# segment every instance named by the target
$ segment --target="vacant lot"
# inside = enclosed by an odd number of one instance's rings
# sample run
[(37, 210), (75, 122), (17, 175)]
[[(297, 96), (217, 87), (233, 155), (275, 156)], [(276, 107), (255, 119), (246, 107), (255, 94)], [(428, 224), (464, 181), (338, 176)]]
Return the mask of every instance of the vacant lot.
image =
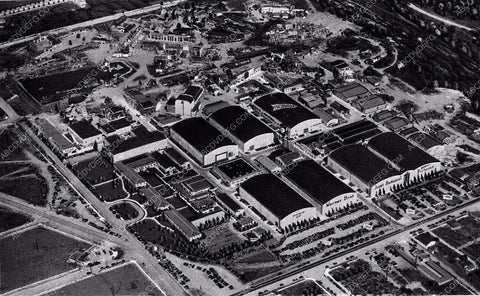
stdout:
[(432, 231), (432, 232), (444, 240), (452, 246), (455, 247), (459, 247), (467, 243), (472, 240), (472, 239), (458, 231), (456, 231), (447, 226), (443, 226)]
[(23, 175), (32, 174), (36, 172), (36, 168), (32, 165), (20, 163), (13, 163), (5, 162), (0, 164), (0, 178), (9, 178)]
[(18, 136), (19, 132), (15, 129), (9, 129), (7, 130), (0, 130), (0, 161), (29, 160), (23, 149), (27, 144), (29, 140), (25, 135), (24, 137), (22, 132), (22, 136)]
[(9, 179), (2, 179), (0, 182), (0, 191), (6, 194), (11, 195), (26, 201), (34, 205), (42, 206), (46, 206), (47, 200), (48, 188), (44, 179), (40, 176), (34, 176), (30, 177), (21, 177)]
[(56, 275), (75, 268), (66, 262), (69, 256), (77, 250), (86, 249), (91, 245), (72, 239), (59, 233), (42, 228), (36, 228), (25, 232), (15, 239), (8, 237), (0, 240), (0, 278), (2, 279), (0, 283), (0, 294)]
[(54, 295), (63, 296), (87, 296), (110, 295), (122, 296), (141, 295), (162, 296), (164, 295), (140, 270), (135, 264), (129, 264), (110, 271), (99, 274), (82, 281), (76, 283), (62, 288), (54, 292)]
[(3, 232), (7, 230), (12, 229), (27, 223), (30, 221), (29, 217), (20, 213), (14, 212), (9, 209), (0, 206), (0, 232)]

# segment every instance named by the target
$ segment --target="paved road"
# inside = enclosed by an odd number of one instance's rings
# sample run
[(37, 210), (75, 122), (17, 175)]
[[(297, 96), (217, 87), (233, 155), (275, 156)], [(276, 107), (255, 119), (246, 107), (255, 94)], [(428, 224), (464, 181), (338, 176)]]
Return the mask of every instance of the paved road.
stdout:
[(169, 275), (167, 271), (157, 263), (157, 259), (145, 250), (145, 246), (141, 243), (129, 232), (124, 228), (124, 224), (119, 220), (114, 215), (109, 209), (109, 205), (102, 202), (92, 193), (88, 189), (42, 141), (28, 127), (25, 123), (19, 123), (27, 133), (39, 146), (53, 162), (58, 170), (75, 189), (99, 212), (101, 216), (105, 218), (112, 226), (112, 231), (119, 233), (127, 244), (126, 252), (136, 255), (137, 261), (145, 271), (156, 283), (160, 285), (162, 290), (168, 295), (188, 295), (181, 286)]
[(453, 26), (470, 31), (471, 31), (475, 30), (471, 28), (457, 23), (448, 19), (442, 17), (424, 10), (411, 3), (408, 6), (412, 9), (425, 15), (432, 18), (442, 22), (448, 25)]
[(0, 97), (0, 108), (3, 109), (8, 116), (9, 117), (8, 121), (13, 121), (19, 119), (19, 117), (18, 115), (12, 108), (4, 99)]
[(110, 242), (118, 245), (121, 247), (128, 247), (129, 245), (123, 240), (115, 236), (109, 234), (85, 224), (78, 220), (53, 213), (45, 208), (39, 207), (29, 204), (24, 201), (12, 196), (0, 192), (0, 204), (1, 204), (29, 215), (37, 221), (52, 227), (83, 240), (85, 240), (95, 244), (101, 244), (101, 242)]
[(383, 236), (379, 237), (350, 249), (346, 250), (330, 256), (311, 263), (304, 266), (295, 270), (287, 272), (275, 277), (253, 285), (250, 289), (231, 295), (243, 295), (250, 292), (263, 289), (269, 285), (300, 273), (305, 271), (316, 267), (320, 265), (339, 258), (350, 253), (352, 253), (361, 249), (366, 248), (381, 241), (389, 239), (399, 234), (403, 233), (408, 232), (417, 227), (428, 223), (439, 218), (446, 216), (454, 212), (459, 211), (466, 207), (478, 202), (480, 199), (476, 199), (463, 204), (456, 208), (453, 208), (441, 213), (410, 225), (402, 229), (397, 230), (389, 233)]

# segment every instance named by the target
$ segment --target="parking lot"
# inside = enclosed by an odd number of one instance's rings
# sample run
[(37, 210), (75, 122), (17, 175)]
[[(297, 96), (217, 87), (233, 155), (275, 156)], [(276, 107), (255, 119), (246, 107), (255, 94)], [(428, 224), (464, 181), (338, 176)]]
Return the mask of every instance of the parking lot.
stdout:
[(387, 214), (397, 221), (402, 219), (408, 224), (426, 217), (434, 215), (451, 208), (458, 206), (471, 199), (465, 190), (461, 188), (463, 184), (448, 175), (444, 175), (440, 177), (421, 185), (415, 186), (390, 195), (386, 198), (376, 202)]

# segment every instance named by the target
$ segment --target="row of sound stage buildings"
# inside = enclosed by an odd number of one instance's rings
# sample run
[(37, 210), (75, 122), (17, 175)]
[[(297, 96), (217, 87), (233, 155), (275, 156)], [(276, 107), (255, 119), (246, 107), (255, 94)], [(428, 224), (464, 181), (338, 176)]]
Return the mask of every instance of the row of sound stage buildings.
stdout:
[[(368, 138), (354, 143), (344, 142), (328, 154), (322, 164), (304, 156), (286, 166), (275, 162), (275, 159), (267, 159), (272, 165), (258, 165), (252, 165), (260, 158), (266, 159), (263, 150), (278, 147), (284, 140), (293, 140), (320, 132), (326, 126), (315, 114), (284, 93), (273, 93), (254, 100), (251, 112), (239, 106), (228, 106), (214, 112), (207, 117), (193, 117), (185, 119), (170, 126), (169, 135), (164, 141), (171, 141), (162, 147), (172, 146), (182, 150), (182, 154), (195, 161), (197, 165), (212, 172), (231, 163), (228, 174), (220, 174), (220, 179), (229, 177), (228, 183), (235, 187), (240, 198), (245, 200), (270, 222), (283, 230), (291, 224), (314, 219), (322, 219), (340, 209), (361, 203), (357, 195), (364, 193), (371, 197), (380, 196), (422, 181), (442, 171), (442, 163), (411, 142), (392, 132), (379, 132)], [(352, 125), (351, 131), (342, 126), (343, 132), (356, 133), (356, 125)], [(246, 164), (238, 166), (239, 161)]]

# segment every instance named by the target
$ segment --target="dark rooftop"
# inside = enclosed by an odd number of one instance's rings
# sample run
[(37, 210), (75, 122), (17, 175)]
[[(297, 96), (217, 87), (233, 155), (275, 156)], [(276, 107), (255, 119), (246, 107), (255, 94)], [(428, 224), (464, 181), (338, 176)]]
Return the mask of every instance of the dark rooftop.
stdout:
[(164, 153), (154, 152), (156, 153), (152, 153), (152, 155), (162, 168), (167, 169), (176, 167), (176, 163), (167, 155)]
[(293, 169), (288, 172), (287, 177), (296, 185), (310, 195), (310, 196), (321, 204), (324, 204), (338, 196), (347, 193), (354, 192), (351, 188), (338, 179), (324, 168), (312, 160), (307, 160), (298, 163)]
[(268, 210), (276, 216), (281, 219), (296, 211), (313, 206), (306, 200), (290, 187), (273, 174), (262, 174), (253, 177), (244, 182), (240, 187), (246, 191)]
[(99, 135), (101, 134), (101, 132), (95, 128), (92, 124), (85, 120), (84, 120), (73, 123), (69, 125), (72, 130), (80, 137), (84, 139)]
[(126, 127), (131, 125), (131, 124), (128, 120), (123, 117), (109, 122), (110, 125), (116, 130)]
[(134, 136), (122, 141), (120, 139), (118, 146), (114, 147), (112, 151), (115, 154), (121, 153), (129, 150), (159, 141), (166, 139), (166, 137), (161, 133), (157, 131), (149, 132), (145, 127), (140, 127), (134, 130), (135, 136)]
[(284, 125), (291, 128), (307, 120), (314, 119), (319, 119), (315, 114), (304, 107), (287, 95), (283, 93), (272, 93), (264, 96), (254, 101), (254, 104), (269, 114)]
[(166, 213), (165, 214), (170, 221), (189, 239), (200, 236), (201, 234), (198, 230), (198, 228), (196, 227), (176, 210), (168, 210), (164, 212)]
[(192, 117), (194, 118), (185, 119), (173, 125), (171, 129), (180, 135), (184, 139), (189, 143), (196, 149), (201, 152), (206, 150), (208, 146), (212, 143), (216, 144), (216, 148), (229, 145), (235, 145), (231, 140), (224, 136), (215, 128), (203, 118), (199, 117)]
[(365, 120), (354, 122), (335, 129), (334, 128), (333, 133), (339, 137), (344, 145), (352, 144), (366, 139), (375, 136), (381, 132), (373, 122)]
[(386, 172), (380, 174), (383, 179), (399, 174), (397, 170), (388, 166), (388, 164), (364, 146), (359, 144), (353, 144), (341, 147), (331, 152), (329, 158), (335, 161), (365, 183), (369, 183), (382, 172)]
[[(248, 141), (257, 136), (262, 135), (268, 133), (274, 133), (271, 129), (262, 122), (240, 106), (230, 106), (219, 110), (211, 114), (210, 118), (214, 120), (241, 141), (244, 142)], [(233, 126), (236, 128), (231, 128)]]
[(438, 162), (438, 160), (424, 151), (400, 136), (391, 132), (387, 132), (376, 136), (370, 139), (368, 145), (373, 149), (385, 157), (390, 160), (399, 159), (399, 155), (402, 159), (397, 164), (403, 169), (408, 170), (412, 170), (429, 163)]
[(177, 151), (173, 148), (169, 147), (164, 150), (167, 155), (180, 166), (185, 164), (188, 163), (188, 160), (184, 157)]
[(188, 87), (184, 93), (184, 94), (192, 97), (196, 100), (198, 99), (203, 91), (203, 88), (199, 86), (194, 86), (192, 85)]
[(210, 116), (213, 113), (217, 111), (226, 107), (231, 106), (228, 102), (224, 101), (218, 101), (211, 103), (204, 106), (202, 111), (206, 116)]
[(181, 94), (181, 95), (177, 97), (177, 100), (190, 102), (190, 103), (194, 101), (194, 98), (191, 96), (185, 94)]
[(429, 135), (425, 133), (421, 132), (417, 132), (412, 134), (408, 136), (408, 139), (413, 142), (427, 150), (435, 146), (442, 145), (442, 143), (441, 143)]
[(344, 100), (347, 100), (351, 98), (364, 95), (369, 93), (368, 89), (367, 89), (360, 84), (358, 83), (354, 83), (339, 87), (335, 89), (335, 94), (340, 98)]
[(234, 212), (235, 212), (242, 209), (242, 207), (227, 194), (222, 192), (222, 193), (217, 194), (217, 198), (222, 202), (231, 210)]

